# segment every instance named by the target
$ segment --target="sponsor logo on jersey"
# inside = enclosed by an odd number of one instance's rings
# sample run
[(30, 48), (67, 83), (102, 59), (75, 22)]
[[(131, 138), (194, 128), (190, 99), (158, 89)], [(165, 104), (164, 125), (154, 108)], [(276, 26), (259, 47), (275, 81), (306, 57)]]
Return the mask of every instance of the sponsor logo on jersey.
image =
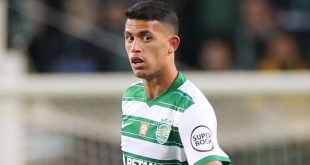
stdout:
[(140, 160), (133, 158), (127, 158), (126, 163), (126, 165), (159, 165), (159, 164), (147, 162), (142, 160)]
[(171, 123), (166, 121), (167, 120), (162, 120), (164, 121), (157, 126), (156, 135), (156, 140), (157, 140), (159, 144), (163, 144), (166, 143), (169, 137), (169, 136), (171, 129)]
[(160, 165), (156, 163), (151, 163), (146, 161), (140, 160), (133, 158), (131, 158), (127, 157), (126, 160), (126, 165)]
[(146, 136), (146, 135), (148, 131), (149, 123), (145, 122), (141, 122), (139, 131), (139, 135), (142, 136)]
[(204, 152), (213, 150), (214, 146), (212, 140), (212, 135), (211, 131), (207, 126), (201, 125), (194, 128), (191, 134), (191, 144), (194, 150), (201, 152)]
[(132, 124), (133, 123), (124, 123), (126, 124), (122, 124), (122, 129), (123, 129), (128, 126)]

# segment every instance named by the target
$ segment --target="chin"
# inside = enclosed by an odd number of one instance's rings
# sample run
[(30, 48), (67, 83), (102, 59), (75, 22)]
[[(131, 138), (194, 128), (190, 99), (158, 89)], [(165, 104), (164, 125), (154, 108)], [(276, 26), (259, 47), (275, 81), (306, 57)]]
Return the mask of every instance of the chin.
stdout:
[(145, 77), (146, 76), (145, 72), (141, 71), (137, 70), (139, 71), (133, 69), (133, 72), (136, 77), (141, 78)]
[(148, 76), (146, 73), (136, 72), (134, 73), (136, 77), (143, 79), (146, 79)]
[(153, 78), (154, 76), (154, 74), (145, 72), (143, 71), (134, 71), (135, 76), (139, 78), (148, 80)]

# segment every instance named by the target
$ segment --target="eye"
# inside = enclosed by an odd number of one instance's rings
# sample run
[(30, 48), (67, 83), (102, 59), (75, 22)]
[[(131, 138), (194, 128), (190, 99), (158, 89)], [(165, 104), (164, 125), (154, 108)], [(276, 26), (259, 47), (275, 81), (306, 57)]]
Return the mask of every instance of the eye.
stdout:
[(146, 36), (143, 36), (143, 40), (144, 42), (148, 42), (152, 40), (152, 36), (148, 35), (144, 35)]
[(134, 38), (134, 37), (129, 35), (125, 35), (125, 37), (126, 41), (130, 43), (133, 42)]

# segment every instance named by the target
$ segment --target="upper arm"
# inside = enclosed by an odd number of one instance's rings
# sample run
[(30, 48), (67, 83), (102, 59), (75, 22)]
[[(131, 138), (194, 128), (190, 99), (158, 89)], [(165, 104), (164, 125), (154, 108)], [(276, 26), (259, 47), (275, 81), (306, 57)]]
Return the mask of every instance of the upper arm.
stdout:
[(222, 150), (218, 145), (217, 136), (217, 128), (216, 117), (211, 105), (207, 104), (199, 105), (194, 105), (185, 111), (179, 122), (179, 131), (181, 140), (184, 147), (185, 154), (186, 154), (189, 164), (200, 165), (205, 165), (203, 164), (212, 165), (222, 165), (221, 161), (224, 162), (230, 162), (229, 158)]

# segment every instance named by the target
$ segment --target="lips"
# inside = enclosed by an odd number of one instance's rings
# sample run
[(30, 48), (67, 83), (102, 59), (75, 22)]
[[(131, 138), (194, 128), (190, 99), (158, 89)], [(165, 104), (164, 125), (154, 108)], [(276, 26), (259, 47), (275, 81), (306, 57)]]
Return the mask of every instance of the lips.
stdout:
[(144, 69), (144, 59), (140, 57), (136, 56), (132, 57), (131, 56), (130, 60), (132, 68), (136, 70), (140, 70)]
[(143, 70), (145, 66), (144, 67), (144, 62), (145, 62), (143, 58), (138, 56), (134, 56), (130, 58), (131, 65), (134, 70)]
[(142, 58), (138, 57), (132, 57), (131, 59), (131, 63), (136, 64), (145, 62), (144, 61)]

